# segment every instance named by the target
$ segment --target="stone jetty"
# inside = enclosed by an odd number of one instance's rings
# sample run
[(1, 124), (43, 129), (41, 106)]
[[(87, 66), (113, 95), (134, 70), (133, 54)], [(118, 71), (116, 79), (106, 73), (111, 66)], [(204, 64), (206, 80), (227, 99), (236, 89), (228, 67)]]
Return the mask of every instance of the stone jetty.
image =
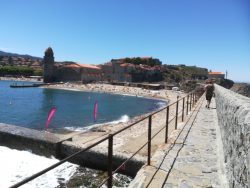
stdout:
[(152, 164), (149, 166), (145, 166), (138, 172), (136, 177), (131, 183), (129, 187), (133, 188), (156, 187), (173, 188), (177, 187), (184, 188), (207, 187), (220, 188), (249, 188), (250, 186), (250, 131), (250, 99), (217, 85), (215, 87), (215, 99), (212, 100), (212, 104), (210, 109), (205, 108), (206, 102), (203, 97), (191, 116), (189, 121), (179, 126), (177, 135), (170, 136), (176, 139), (156, 151), (152, 158)]

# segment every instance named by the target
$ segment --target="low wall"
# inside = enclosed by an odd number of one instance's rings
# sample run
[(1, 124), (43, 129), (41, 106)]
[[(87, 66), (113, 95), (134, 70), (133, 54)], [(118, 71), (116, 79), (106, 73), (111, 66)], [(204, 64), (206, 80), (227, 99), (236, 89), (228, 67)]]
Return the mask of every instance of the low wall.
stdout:
[(246, 188), (250, 187), (250, 98), (245, 97), (215, 84), (215, 95), (217, 112), (218, 116), (218, 120), (221, 131), (223, 144), (225, 161), (227, 170), (227, 174), (230, 188)]
[(34, 153), (40, 155), (47, 156), (45, 157), (50, 157), (51, 155), (58, 156), (60, 145), (63, 140), (59, 138), (56, 134), (50, 133), (48, 132), (35, 130), (22, 127), (0, 123), (0, 145), (9, 147), (14, 149), (21, 150), (30, 150)]
[[(14, 149), (21, 150), (31, 150), (33, 153), (49, 157), (52, 155), (59, 159), (62, 159), (82, 150), (89, 145), (82, 147), (76, 147), (71, 141), (71, 137), (67, 138), (58, 134), (56, 134), (44, 131), (35, 130), (27, 128), (11, 125), (0, 123), (0, 145), (6, 146)], [(108, 156), (107, 151), (88, 150), (88, 151), (82, 153), (69, 160), (70, 162), (84, 166), (89, 168), (106, 171), (108, 168)], [(145, 163), (146, 161), (142, 159), (137, 159), (134, 157), (126, 163), (126, 165), (120, 170), (117, 172), (134, 177), (139, 170)], [(130, 155), (126, 156), (121, 154), (120, 155), (116, 154), (117, 155), (113, 155), (112, 162), (113, 160), (113, 168), (115, 169), (121, 165), (122, 163), (130, 157)]]

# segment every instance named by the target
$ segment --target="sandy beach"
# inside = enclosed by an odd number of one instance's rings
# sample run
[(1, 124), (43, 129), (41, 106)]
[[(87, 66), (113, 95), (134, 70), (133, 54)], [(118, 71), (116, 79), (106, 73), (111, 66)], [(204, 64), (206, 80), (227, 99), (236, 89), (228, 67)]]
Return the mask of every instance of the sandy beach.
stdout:
[(154, 98), (160, 99), (168, 101), (172, 101), (176, 100), (177, 96), (177, 95), (182, 96), (184, 94), (181, 92), (176, 92), (176, 91), (161, 89), (163, 90), (153, 90), (143, 89), (138, 87), (120, 86), (108, 84), (101, 83), (89, 84), (83, 84), (69, 83), (65, 83), (63, 84), (62, 84), (46, 86), (46, 88), (63, 89), (69, 90), (84, 91), (96, 92), (109, 93), (127, 95), (129, 95), (141, 97)]
[[(116, 94), (127, 95), (133, 95), (133, 96), (150, 98), (159, 99), (166, 101), (170, 104), (177, 100), (177, 96), (181, 97), (185, 96), (185, 93), (168, 90), (164, 89), (155, 91), (156, 90), (149, 90), (136, 87), (120, 86), (113, 85), (107, 84), (85, 84), (66, 83), (62, 84), (45, 86), (45, 88), (61, 89), (79, 91), (84, 91), (99, 92)], [(123, 155), (129, 155), (134, 152), (142, 145), (147, 142), (147, 131), (148, 119), (146, 119), (119, 134), (114, 137), (114, 150), (116, 154)], [(68, 144), (73, 145), (77, 147), (83, 147), (91, 143), (93, 143), (107, 135), (115, 132), (148, 115), (149, 114), (144, 114), (144, 115), (131, 119), (127, 122), (120, 123), (116, 124), (108, 124), (100, 125), (96, 127), (92, 128), (87, 132), (80, 132), (77, 135), (76, 132), (68, 133), (74, 135), (72, 141), (68, 142)], [(152, 129), (154, 133), (166, 124), (166, 109), (152, 116)], [(162, 139), (158, 139), (154, 142), (152, 147), (152, 151), (154, 151), (164, 142), (164, 138), (162, 134)], [(107, 142), (103, 142), (93, 149), (96, 150), (104, 152), (107, 151)], [(175, 115), (176, 105), (172, 105), (170, 109), (170, 119)], [(145, 149), (140, 152), (141, 157), (145, 156), (146, 151)], [(170, 127), (169, 130), (170, 132), (174, 129)]]
[[(144, 89), (136, 87), (120, 86), (108, 84), (95, 83), (89, 84), (67, 83), (62, 84), (43, 86), (45, 88), (62, 89), (67, 90), (96, 92), (117, 94), (126, 95), (130, 95), (140, 97), (152, 98), (167, 101), (169, 105), (177, 100), (177, 96), (182, 97), (186, 95), (185, 93), (179, 91), (175, 91), (163, 89), (159, 90), (152, 90)], [(122, 132), (114, 137), (114, 152), (120, 155), (130, 155), (143, 145), (143, 144), (147, 142), (147, 131), (148, 119), (145, 119), (132, 127)], [(128, 120), (127, 122), (122, 122), (115, 124), (108, 124), (110, 123), (91, 127), (88, 132), (74, 131), (70, 132), (65, 135), (67, 137), (72, 135), (72, 141), (68, 142), (68, 144), (73, 145), (77, 147), (83, 147), (97, 141), (107, 135), (115, 132), (135, 122), (148, 115), (149, 114), (145, 114)], [(166, 124), (166, 110), (164, 110), (152, 116), (152, 129), (154, 133)], [(164, 136), (162, 132), (162, 139), (156, 139), (152, 144), (152, 151), (155, 151), (164, 141)], [(96, 150), (106, 152), (107, 150), (107, 142), (103, 142), (93, 149)], [(35, 81), (34, 79), (24, 78), (11, 78), (1, 78), (1, 80), (26, 81)], [(172, 105), (170, 109), (170, 120), (175, 115), (176, 109), (176, 105)], [(140, 152), (141, 157), (145, 156), (146, 151), (145, 149)], [(170, 134), (173, 130), (170, 126), (169, 130)]]

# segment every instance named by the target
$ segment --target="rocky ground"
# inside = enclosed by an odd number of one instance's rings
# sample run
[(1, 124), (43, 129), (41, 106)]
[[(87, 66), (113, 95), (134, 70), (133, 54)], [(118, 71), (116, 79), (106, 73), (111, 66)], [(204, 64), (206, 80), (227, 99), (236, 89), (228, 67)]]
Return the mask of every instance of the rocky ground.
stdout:
[(245, 97), (250, 97), (250, 84), (246, 83), (235, 83), (231, 89), (233, 91), (242, 95), (247, 96)]

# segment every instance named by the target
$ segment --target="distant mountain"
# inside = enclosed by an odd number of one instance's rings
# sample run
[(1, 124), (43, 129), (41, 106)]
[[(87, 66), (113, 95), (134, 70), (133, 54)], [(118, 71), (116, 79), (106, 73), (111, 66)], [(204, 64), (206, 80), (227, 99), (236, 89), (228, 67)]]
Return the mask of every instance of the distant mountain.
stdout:
[(42, 60), (42, 58), (41, 57), (37, 57), (25, 54), (24, 55), (22, 54), (12, 53), (1, 51), (0, 52), (0, 56), (6, 56), (15, 57), (19, 57), (28, 58), (34, 60)]

